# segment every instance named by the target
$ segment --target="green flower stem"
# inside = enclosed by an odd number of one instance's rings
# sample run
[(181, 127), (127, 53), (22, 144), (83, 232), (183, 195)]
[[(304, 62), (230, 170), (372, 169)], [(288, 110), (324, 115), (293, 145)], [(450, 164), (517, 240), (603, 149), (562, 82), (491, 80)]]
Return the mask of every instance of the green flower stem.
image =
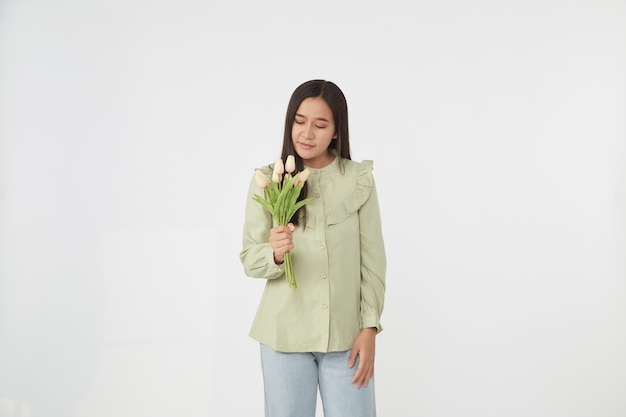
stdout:
[[(304, 182), (300, 182), (296, 185), (297, 178), (300, 173), (293, 175), (290, 173), (285, 173), (279, 182), (269, 181), (263, 185), (259, 184), (264, 188), (264, 198), (255, 194), (252, 198), (259, 203), (271, 213), (275, 224), (285, 226), (295, 214), (297, 210), (313, 199), (311, 198), (306, 198), (298, 202), (297, 200), (304, 185)], [(284, 254), (284, 259), (286, 280), (291, 288), (295, 289), (297, 288), (290, 251)]]
[(290, 287), (294, 289), (294, 291), (297, 287), (297, 286), (294, 273), (292, 264), (291, 255), (289, 251), (284, 254), (284, 258), (285, 268), (286, 279)]

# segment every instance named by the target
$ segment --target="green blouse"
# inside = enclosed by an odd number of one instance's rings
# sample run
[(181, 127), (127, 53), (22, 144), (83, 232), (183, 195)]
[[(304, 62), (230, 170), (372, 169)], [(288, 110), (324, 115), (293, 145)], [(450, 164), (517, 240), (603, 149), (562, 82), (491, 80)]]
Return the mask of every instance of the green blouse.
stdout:
[[(284, 265), (275, 265), (272, 249), (268, 241), (269, 231), (273, 224), (271, 214), (252, 198), (253, 193), (263, 195), (263, 191), (252, 178), (249, 189), (243, 233), (243, 246), (240, 256), (247, 277), (267, 279), (261, 300), (249, 334), (252, 338), (281, 352), (324, 352), (349, 350), (362, 328), (374, 327), (381, 331), (380, 318), (383, 310), (385, 287), (386, 260), (377, 195), (372, 171), (373, 161), (357, 162), (336, 157), (332, 163), (322, 169), (312, 169), (308, 179), (308, 196), (314, 199), (306, 205), (306, 226), (303, 231), (302, 220), (293, 233), (294, 248), (291, 253), (297, 289), (290, 288), (285, 279)], [(260, 168), (271, 179), (271, 166)]]

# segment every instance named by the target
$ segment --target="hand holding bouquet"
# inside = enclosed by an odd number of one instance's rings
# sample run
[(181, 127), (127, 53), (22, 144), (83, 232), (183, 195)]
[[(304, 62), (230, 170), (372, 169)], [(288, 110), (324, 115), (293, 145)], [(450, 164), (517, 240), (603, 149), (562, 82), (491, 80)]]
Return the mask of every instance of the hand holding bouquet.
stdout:
[[(297, 200), (309, 174), (309, 170), (305, 169), (295, 174), (291, 174), (295, 171), (295, 159), (293, 155), (289, 155), (284, 164), (281, 158), (276, 160), (273, 170), (271, 182), (260, 169), (255, 172), (255, 178), (256, 182), (264, 191), (264, 198), (255, 194), (252, 198), (266, 208), (272, 215), (276, 225), (287, 225), (297, 210), (313, 199), (307, 198), (297, 202)], [(289, 285), (295, 290), (297, 287), (292, 264), (290, 252), (289, 251), (284, 254), (285, 269), (286, 278)]]

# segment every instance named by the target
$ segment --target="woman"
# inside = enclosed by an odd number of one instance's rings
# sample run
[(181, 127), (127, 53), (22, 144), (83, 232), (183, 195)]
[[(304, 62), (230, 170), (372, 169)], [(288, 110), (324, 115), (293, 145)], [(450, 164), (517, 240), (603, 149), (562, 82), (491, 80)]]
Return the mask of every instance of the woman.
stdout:
[[(313, 199), (296, 213), (287, 226), (274, 226), (270, 212), (252, 199), (253, 194), (263, 195), (263, 191), (253, 179), (250, 185), (243, 236), (243, 247), (240, 256), (246, 275), (268, 280), (249, 335), (260, 343), (265, 396), (265, 417), (314, 417), (318, 385), (325, 417), (372, 417), (376, 415), (373, 377), (376, 335), (382, 330), (380, 322), (384, 301), (386, 262), (377, 194), (372, 173), (372, 161), (351, 161), (346, 98), (333, 82), (313, 79), (298, 86), (292, 95), (287, 109), (281, 159), (294, 154), (297, 172), (308, 168), (310, 173), (299, 199), (309, 197)], [(291, 288), (285, 280), (284, 261), (287, 250), (291, 256), (298, 289)], [(270, 178), (273, 165), (260, 168)]]

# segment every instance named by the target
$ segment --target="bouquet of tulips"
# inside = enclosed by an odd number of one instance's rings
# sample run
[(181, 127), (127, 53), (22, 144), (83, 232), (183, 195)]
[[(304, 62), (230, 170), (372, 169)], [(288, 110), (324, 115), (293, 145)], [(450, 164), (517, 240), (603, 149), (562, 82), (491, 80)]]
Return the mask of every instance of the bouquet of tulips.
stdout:
[[(296, 167), (296, 162), (293, 155), (288, 155), (284, 165), (282, 159), (277, 159), (275, 163), (271, 181), (259, 169), (253, 174), (257, 184), (263, 189), (265, 199), (256, 194), (252, 197), (271, 213), (276, 225), (286, 226), (298, 209), (313, 199), (307, 198), (297, 201), (306, 180), (309, 176), (309, 169), (294, 174)], [(293, 271), (293, 266), (291, 262), (291, 254), (285, 251), (285, 276), (290, 287), (295, 290), (297, 288), (296, 281)]]
[[(297, 200), (309, 174), (309, 170), (305, 169), (302, 171), (294, 174), (295, 168), (295, 159), (293, 155), (289, 155), (284, 163), (280, 158), (275, 161), (271, 181), (265, 175), (261, 170), (255, 170), (255, 180), (259, 187), (264, 190), (264, 198), (256, 194), (252, 198), (259, 203), (269, 211), (272, 215), (276, 225), (287, 225), (297, 210), (313, 199), (307, 198), (297, 202)], [(297, 287), (292, 264), (291, 255), (289, 251), (284, 254), (284, 258), (286, 279), (291, 288), (296, 289)]]

